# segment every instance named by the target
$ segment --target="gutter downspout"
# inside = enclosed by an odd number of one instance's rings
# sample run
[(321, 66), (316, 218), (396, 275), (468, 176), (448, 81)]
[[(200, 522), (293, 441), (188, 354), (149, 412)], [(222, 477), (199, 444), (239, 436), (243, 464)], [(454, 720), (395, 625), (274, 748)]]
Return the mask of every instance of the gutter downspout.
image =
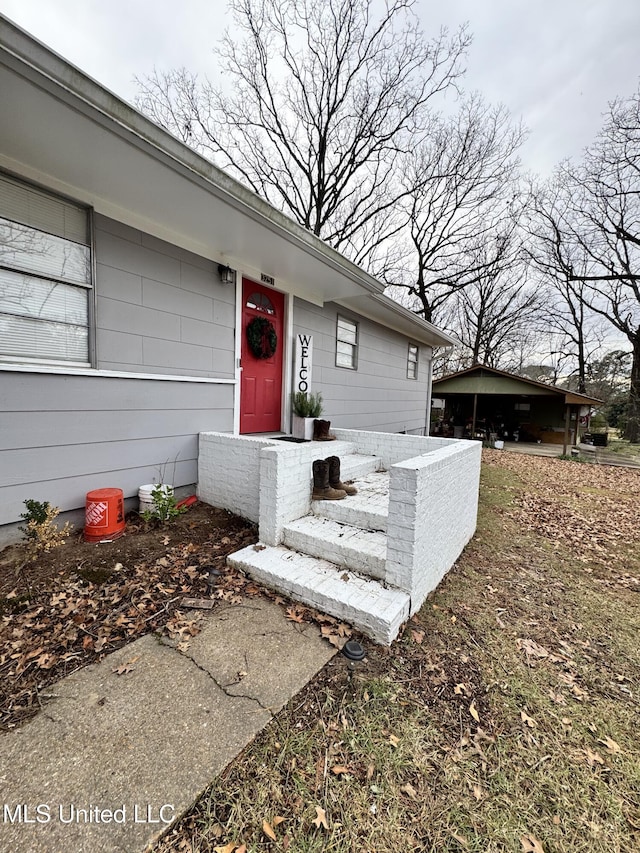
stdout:
[(427, 437), (430, 433), (430, 417), (432, 402), (432, 381), (433, 369), (432, 365), (433, 351), (432, 349), (431, 356), (428, 361), (427, 374), (427, 387), (426, 408), (426, 412), (424, 434)]

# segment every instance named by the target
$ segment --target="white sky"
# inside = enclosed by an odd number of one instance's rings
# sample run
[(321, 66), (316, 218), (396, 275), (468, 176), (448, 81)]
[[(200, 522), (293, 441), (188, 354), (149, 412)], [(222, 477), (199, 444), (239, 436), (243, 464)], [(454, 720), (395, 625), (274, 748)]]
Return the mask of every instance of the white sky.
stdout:
[[(481, 91), (489, 101), (503, 103), (530, 128), (530, 137), (522, 154), (526, 166), (545, 175), (561, 158), (578, 155), (597, 133), (608, 102), (618, 95), (629, 95), (636, 90), (640, 74), (640, 0), (431, 0), (418, 0), (417, 9), (427, 34), (445, 24), (452, 28), (467, 20), (475, 39), (469, 55), (465, 88)], [(213, 77), (212, 46), (228, 21), (225, 0), (182, 0), (181, 4), (161, 0), (0, 0), (1, 12), (119, 96), (131, 101), (137, 91), (133, 78), (149, 72), (156, 66), (159, 70), (182, 66)]]

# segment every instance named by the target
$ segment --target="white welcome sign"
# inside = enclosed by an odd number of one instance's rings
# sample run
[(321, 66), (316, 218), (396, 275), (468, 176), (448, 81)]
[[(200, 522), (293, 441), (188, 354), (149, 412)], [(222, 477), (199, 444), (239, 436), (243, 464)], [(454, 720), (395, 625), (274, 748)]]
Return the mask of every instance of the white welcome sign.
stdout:
[(311, 388), (313, 335), (299, 333), (296, 337), (295, 360), (294, 383), (294, 392), (309, 392)]

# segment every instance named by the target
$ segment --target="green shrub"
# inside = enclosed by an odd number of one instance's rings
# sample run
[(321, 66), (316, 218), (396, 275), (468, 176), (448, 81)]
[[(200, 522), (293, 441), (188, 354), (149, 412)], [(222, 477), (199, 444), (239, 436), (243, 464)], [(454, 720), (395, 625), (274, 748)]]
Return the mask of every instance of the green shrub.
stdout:
[(157, 484), (154, 488), (151, 493), (153, 504), (153, 510), (146, 510), (141, 514), (143, 519), (147, 522), (154, 521), (161, 525), (187, 511), (187, 507), (178, 505), (173, 489), (167, 489), (161, 484)]
[(322, 412), (323, 408), (322, 403), (322, 396), (320, 393), (312, 394), (305, 392), (296, 392), (292, 397), (292, 405), (294, 414), (299, 417), (308, 418), (318, 418)]
[(29, 561), (35, 560), (39, 555), (63, 544), (70, 534), (71, 527), (68, 522), (60, 529), (53, 523), (61, 511), (56, 507), (51, 507), (48, 501), (42, 502), (27, 498), (24, 502), (27, 511), (19, 516), (27, 523), (19, 528), (23, 532), (27, 547), (27, 556)]

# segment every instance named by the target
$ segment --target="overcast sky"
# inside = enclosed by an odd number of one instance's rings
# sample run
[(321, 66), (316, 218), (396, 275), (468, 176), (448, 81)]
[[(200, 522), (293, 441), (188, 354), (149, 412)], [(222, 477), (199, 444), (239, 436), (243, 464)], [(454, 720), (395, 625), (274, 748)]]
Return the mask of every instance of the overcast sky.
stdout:
[[(427, 34), (445, 24), (453, 28), (467, 20), (475, 39), (469, 55), (465, 87), (481, 91), (490, 102), (502, 102), (530, 129), (530, 137), (522, 154), (526, 166), (545, 175), (565, 156), (578, 156), (599, 130), (607, 103), (618, 95), (628, 95), (637, 89), (640, 73), (640, 0), (460, 0), (418, 0), (417, 9)], [(205, 75), (213, 68), (212, 47), (228, 20), (225, 0), (183, 0), (179, 3), (165, 0), (0, 0), (0, 11), (93, 78), (130, 102), (137, 92), (133, 77), (182, 65)]]

